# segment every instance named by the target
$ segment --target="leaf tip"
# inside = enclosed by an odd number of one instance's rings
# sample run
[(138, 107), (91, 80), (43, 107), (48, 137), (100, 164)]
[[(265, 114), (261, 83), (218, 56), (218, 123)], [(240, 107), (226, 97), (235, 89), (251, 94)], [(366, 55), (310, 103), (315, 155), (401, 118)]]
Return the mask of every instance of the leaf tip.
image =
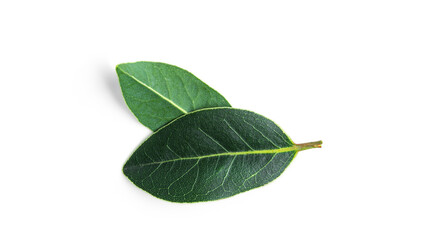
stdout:
[(122, 64), (117, 64), (115, 67), (116, 72), (119, 72), (119, 70), (122, 71), (120, 67)]

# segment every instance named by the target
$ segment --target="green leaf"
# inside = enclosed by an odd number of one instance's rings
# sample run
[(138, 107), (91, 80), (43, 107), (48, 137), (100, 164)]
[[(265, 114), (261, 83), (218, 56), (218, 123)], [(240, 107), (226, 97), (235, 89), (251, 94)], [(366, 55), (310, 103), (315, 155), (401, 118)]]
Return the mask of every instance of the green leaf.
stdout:
[(212, 107), (230, 107), (230, 105), (224, 97), (197, 78), (189, 72), (178, 67), (162, 63), (150, 62), (137, 62), (120, 64), (116, 68), (120, 83), (123, 95), (127, 104), (130, 109), (140, 122), (149, 128), (154, 131), (165, 124), (182, 115), (195, 110)]
[(269, 183), (280, 175), (293, 159), (298, 151), (322, 146), (321, 141), (303, 144), (294, 144), (288, 136), (272, 121), (258, 114), (249, 111), (230, 108), (212, 108), (197, 111), (187, 114), (173, 121), (160, 129), (147, 139), (133, 154), (123, 168), (124, 174), (137, 186), (157, 197), (174, 202), (193, 202), (214, 200), (228, 197)]

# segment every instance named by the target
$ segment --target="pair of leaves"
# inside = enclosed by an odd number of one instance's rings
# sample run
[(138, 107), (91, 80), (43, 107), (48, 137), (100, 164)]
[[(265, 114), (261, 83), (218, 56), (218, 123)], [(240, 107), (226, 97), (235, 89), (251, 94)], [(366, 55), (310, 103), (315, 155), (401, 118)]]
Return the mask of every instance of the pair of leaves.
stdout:
[(266, 184), (278, 177), (295, 157), (298, 151), (321, 147), (322, 141), (303, 144), (296, 144), (272, 121), (258, 114), (244, 110), (231, 108), (227, 101), (221, 95), (188, 72), (177, 67), (161, 63), (139, 62), (118, 65), (117, 70), (124, 97), (129, 107), (141, 122), (155, 132), (137, 149), (126, 163), (123, 169), (124, 174), (137, 186), (159, 198), (175, 202), (194, 202), (215, 200), (228, 197)]

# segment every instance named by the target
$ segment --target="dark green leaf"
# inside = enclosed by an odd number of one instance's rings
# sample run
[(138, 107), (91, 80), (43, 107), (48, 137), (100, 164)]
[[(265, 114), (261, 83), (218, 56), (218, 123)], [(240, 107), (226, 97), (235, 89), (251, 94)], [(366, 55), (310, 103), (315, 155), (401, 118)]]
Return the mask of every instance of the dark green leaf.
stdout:
[(321, 142), (301, 144), (294, 144), (288, 136), (272, 121), (258, 114), (249, 111), (229, 108), (213, 108), (196, 111), (185, 115), (173, 121), (157, 131), (150, 137), (137, 149), (124, 166), (123, 172), (134, 184), (155, 196), (167, 200), (177, 202), (193, 202), (214, 200), (228, 197), (269, 183), (280, 175), (293, 159), (298, 151), (321, 146)]
[(204, 108), (215, 107), (231, 107), (224, 97), (194, 76), (189, 72), (178, 67), (162, 63), (150, 62), (136, 62), (132, 63), (119, 64), (116, 68), (124, 98), (130, 109), (142, 124), (154, 131), (165, 124), (178, 117), (188, 112)]

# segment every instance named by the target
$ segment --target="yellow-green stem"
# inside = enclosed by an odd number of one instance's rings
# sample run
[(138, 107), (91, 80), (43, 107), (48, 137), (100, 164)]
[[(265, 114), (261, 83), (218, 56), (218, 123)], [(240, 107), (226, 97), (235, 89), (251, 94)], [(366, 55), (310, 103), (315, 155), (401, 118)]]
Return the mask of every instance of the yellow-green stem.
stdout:
[(297, 147), (297, 151), (301, 151), (314, 148), (321, 148), (322, 141), (317, 141), (315, 142), (311, 142), (300, 144), (296, 144), (295, 146)]

